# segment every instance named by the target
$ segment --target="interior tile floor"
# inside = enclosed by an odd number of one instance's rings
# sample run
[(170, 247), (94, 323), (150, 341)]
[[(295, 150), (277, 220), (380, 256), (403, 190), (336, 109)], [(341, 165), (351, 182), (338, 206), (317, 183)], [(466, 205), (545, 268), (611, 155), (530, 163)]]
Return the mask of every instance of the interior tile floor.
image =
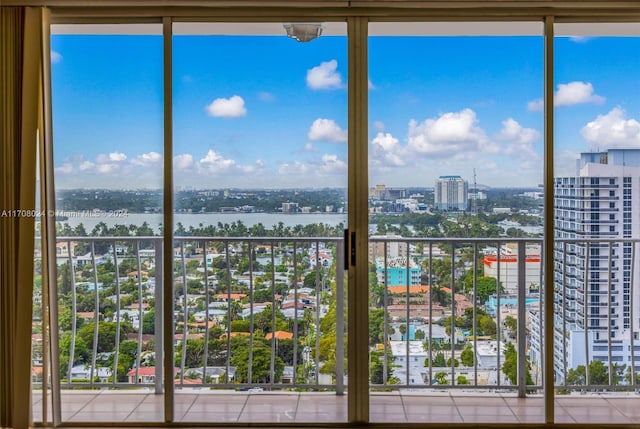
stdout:
[[(176, 391), (174, 406), (175, 421), (183, 423), (198, 422), (264, 422), (268, 423), (289, 422), (347, 422), (347, 395), (340, 396), (330, 392), (315, 393), (281, 392), (245, 392), (184, 389)], [(513, 393), (461, 392), (396, 392), (372, 392), (370, 396), (370, 422), (391, 423), (395, 422), (508, 423), (542, 423), (544, 419), (544, 403), (541, 395), (518, 399)], [(68, 390), (61, 392), (62, 422), (163, 422), (164, 396), (145, 391), (100, 390), (96, 391)], [(555, 405), (555, 421), (559, 423), (640, 423), (640, 395), (632, 394), (600, 395), (576, 395), (556, 396)], [(34, 422), (42, 422), (43, 398), (41, 391), (33, 391)], [(50, 406), (46, 414), (51, 415)]]

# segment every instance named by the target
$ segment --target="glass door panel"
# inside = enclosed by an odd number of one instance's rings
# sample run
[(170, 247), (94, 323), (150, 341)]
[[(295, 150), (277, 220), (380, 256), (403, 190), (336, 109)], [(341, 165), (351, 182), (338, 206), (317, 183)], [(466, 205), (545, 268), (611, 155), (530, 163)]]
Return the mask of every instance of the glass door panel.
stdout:
[(541, 350), (534, 351), (532, 344), (540, 339), (540, 305), (542, 225), (543, 120), (540, 101), (543, 88), (543, 50), (542, 25), (538, 23), (372, 23), (369, 27), (369, 90), (370, 276), (370, 387), (371, 421), (461, 422), (544, 420), (540, 400), (524, 403), (538, 406), (539, 413), (504, 412), (504, 403), (520, 404), (518, 397), (541, 389)]
[[(66, 422), (105, 422), (164, 421), (161, 371), (158, 365), (162, 339), (157, 334), (160, 314), (154, 311), (162, 281), (156, 265), (162, 245), (159, 230), (162, 210), (163, 108), (163, 45), (160, 25), (51, 25), (51, 64), (56, 206), (56, 242), (58, 326), (51, 329), (59, 344), (58, 367), (53, 368), (60, 380), (61, 396), (61, 421)], [(34, 408), (34, 420), (38, 420), (38, 408)]]
[(346, 285), (344, 280), (342, 232), (346, 225), (347, 143), (347, 44), (345, 23), (226, 23), (175, 23), (173, 27), (174, 207), (174, 359), (176, 371), (175, 420), (187, 422), (296, 422), (345, 421), (347, 417), (345, 396), (345, 316)]
[[(556, 388), (561, 393), (590, 392), (581, 405), (594, 410), (589, 416), (566, 407), (568, 398), (558, 395), (555, 414), (557, 422), (572, 419), (580, 423), (599, 423), (635, 420), (621, 392), (635, 390), (638, 383), (640, 345), (638, 341), (640, 296), (635, 285), (639, 267), (637, 239), (640, 235), (636, 200), (640, 177), (639, 124), (640, 112), (640, 80), (637, 73), (640, 68), (640, 26), (636, 24), (612, 23), (556, 24), (555, 51), (555, 196), (554, 329), (555, 346), (553, 351)], [(605, 398), (617, 411), (603, 414), (595, 411)]]

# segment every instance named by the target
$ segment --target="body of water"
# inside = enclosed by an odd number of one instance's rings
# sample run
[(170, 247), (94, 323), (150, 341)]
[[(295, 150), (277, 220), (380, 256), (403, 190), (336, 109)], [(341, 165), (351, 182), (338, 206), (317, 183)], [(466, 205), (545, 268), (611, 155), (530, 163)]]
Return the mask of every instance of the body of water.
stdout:
[[(240, 221), (248, 227), (262, 223), (267, 230), (281, 222), (286, 226), (314, 224), (323, 223), (334, 227), (342, 223), (346, 225), (347, 213), (311, 213), (307, 214), (257, 213), (176, 213), (174, 217), (174, 224), (181, 223), (185, 229), (192, 227), (196, 228), (202, 226), (222, 224), (229, 224)], [(98, 223), (103, 222), (110, 227), (117, 225), (141, 225), (145, 222), (158, 234), (163, 221), (162, 214), (118, 213), (102, 213), (98, 214), (78, 212), (79, 216), (73, 216), (62, 222), (74, 227), (82, 223), (86, 231), (90, 232)]]

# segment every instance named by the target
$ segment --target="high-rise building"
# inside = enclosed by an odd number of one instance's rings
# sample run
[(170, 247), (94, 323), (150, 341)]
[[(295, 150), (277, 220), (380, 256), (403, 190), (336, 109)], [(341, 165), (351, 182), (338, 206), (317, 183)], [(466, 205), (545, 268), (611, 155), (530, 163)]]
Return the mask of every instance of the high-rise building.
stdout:
[[(639, 336), (640, 294), (631, 282), (639, 277), (640, 259), (630, 239), (640, 237), (640, 212), (637, 208), (640, 201), (640, 150), (622, 149), (610, 149), (605, 152), (580, 154), (575, 177), (555, 177), (554, 216), (555, 220), (554, 279), (555, 320), (554, 325), (554, 364), (557, 381), (563, 380), (570, 369), (597, 360), (613, 365), (629, 367), (635, 359), (636, 371), (640, 368), (640, 345)], [(579, 241), (562, 241), (562, 239), (578, 239)], [(633, 338), (635, 350), (630, 350)]]
[(468, 209), (468, 182), (464, 180), (459, 176), (441, 176), (436, 180), (435, 187), (435, 209), (442, 211), (464, 211)]

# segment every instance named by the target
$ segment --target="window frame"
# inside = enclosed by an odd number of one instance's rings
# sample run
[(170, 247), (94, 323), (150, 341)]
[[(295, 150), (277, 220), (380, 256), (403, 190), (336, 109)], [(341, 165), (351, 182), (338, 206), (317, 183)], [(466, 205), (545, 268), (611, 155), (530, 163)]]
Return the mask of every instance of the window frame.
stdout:
[[(162, 23), (164, 48), (164, 177), (163, 182), (164, 224), (172, 226), (164, 231), (163, 255), (166, 261), (172, 257), (173, 216), (172, 67), (172, 24), (182, 22), (242, 22), (331, 21), (347, 23), (349, 72), (348, 77), (348, 171), (349, 231), (356, 233), (357, 261), (348, 271), (349, 287), (349, 337), (355, 340), (349, 342), (348, 357), (361, 365), (349, 365), (348, 423), (365, 423), (369, 421), (369, 383), (367, 366), (368, 356), (367, 258), (368, 228), (368, 137), (367, 133), (368, 107), (367, 95), (368, 89), (368, 24), (378, 22), (465, 22), (469, 21), (524, 22), (542, 22), (544, 26), (544, 206), (554, 208), (554, 119), (553, 115), (554, 71), (554, 24), (559, 23), (610, 23), (640, 22), (640, 14), (635, 1), (610, 3), (605, 1), (589, 2), (567, 1), (560, 5), (540, 1), (546, 8), (515, 1), (505, 1), (503, 5), (484, 8), (479, 7), (480, 2), (443, 6), (442, 2), (425, 2), (401, 5), (392, 1), (379, 2), (374, 8), (365, 0), (352, 0), (349, 7), (341, 1), (326, 0), (310, 6), (290, 7), (288, 2), (275, 1), (243, 7), (226, 7), (224, 1), (205, 2), (208, 7), (166, 7), (164, 2), (125, 2), (126, 7), (111, 7), (112, 2), (99, 2), (101, 7), (88, 7), (72, 0), (60, 0), (50, 7), (51, 24), (108, 23)], [(543, 263), (546, 298), (553, 294), (554, 232), (553, 209), (545, 213)], [(544, 368), (553, 369), (554, 336), (553, 331), (553, 298), (544, 300)], [(554, 424), (554, 378), (552, 369), (544, 372), (545, 423)], [(175, 425), (173, 411), (173, 383), (165, 383), (164, 425)], [(52, 374), (53, 426), (60, 426), (60, 401), (56, 377)], [(172, 380), (172, 365), (165, 364), (172, 358), (171, 341), (164, 341), (165, 379)], [(50, 58), (45, 60), (49, 74), (45, 78), (49, 91), (45, 107), (48, 113), (48, 131), (51, 136)], [(164, 332), (171, 332), (171, 307), (164, 303)], [(47, 181), (46, 197), (53, 205), (53, 179)], [(164, 279), (173, 279), (172, 264), (164, 264)], [(171, 300), (171, 281), (165, 281), (165, 301)], [(46, 175), (52, 179), (53, 165), (46, 165)], [(6, 0), (6, 5), (23, 4), (21, 0)], [(47, 140), (48, 150), (52, 153), (52, 138)], [(49, 39), (50, 27), (45, 29), (45, 40)], [(50, 294), (50, 301), (54, 303), (55, 295)], [(408, 424), (396, 423), (400, 428)]]

